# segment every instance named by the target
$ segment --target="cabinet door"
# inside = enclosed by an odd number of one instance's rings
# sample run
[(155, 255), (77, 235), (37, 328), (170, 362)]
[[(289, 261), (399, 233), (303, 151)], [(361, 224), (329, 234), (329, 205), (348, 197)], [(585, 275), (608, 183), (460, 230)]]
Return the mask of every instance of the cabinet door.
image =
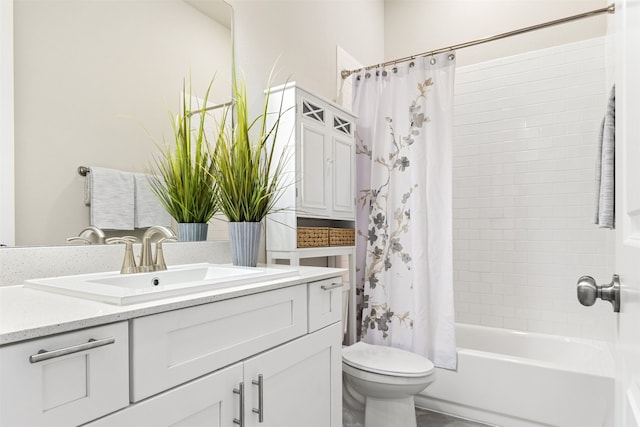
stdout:
[(300, 144), (296, 152), (298, 167), (298, 214), (302, 216), (328, 216), (330, 212), (329, 195), (330, 189), (328, 175), (329, 146), (327, 133), (323, 123), (314, 122), (314, 119), (302, 117), (300, 127)]
[(91, 423), (86, 427), (121, 427), (126, 426), (147, 427), (234, 427), (233, 419), (239, 419), (239, 394), (234, 394), (234, 388), (238, 388), (242, 378), (242, 363), (237, 364), (178, 387), (129, 407), (121, 411)]
[[(340, 427), (342, 422), (341, 405), (342, 394), (341, 383), (341, 345), (342, 329), (340, 323), (335, 323), (323, 329), (250, 359), (245, 362), (245, 419), (247, 427)], [(260, 399), (259, 386), (252, 383), (259, 382), (262, 377), (262, 399)], [(263, 420), (262, 424), (258, 415), (252, 409), (262, 410)]]
[(66, 426), (79, 425), (127, 406), (129, 402), (128, 353), (128, 330), (127, 321), (114, 324), (91, 328), (11, 345), (0, 348), (0, 425), (9, 427), (18, 426)]
[(355, 152), (354, 141), (352, 137), (345, 135), (340, 135), (334, 132), (333, 141), (332, 172), (333, 179), (332, 204), (333, 216), (338, 218), (351, 219), (355, 219)]

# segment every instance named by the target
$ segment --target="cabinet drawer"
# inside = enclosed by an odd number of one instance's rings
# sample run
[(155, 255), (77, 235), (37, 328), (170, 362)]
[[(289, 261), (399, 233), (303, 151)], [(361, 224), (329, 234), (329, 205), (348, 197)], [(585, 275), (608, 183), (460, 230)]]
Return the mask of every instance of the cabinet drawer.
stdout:
[(339, 276), (335, 278), (314, 282), (308, 284), (308, 314), (309, 332), (311, 333), (328, 325), (342, 320), (342, 291), (343, 293), (342, 280)]
[(140, 400), (175, 386), (307, 333), (306, 284), (281, 289), (135, 319), (132, 322), (132, 402)]
[(62, 426), (79, 425), (129, 405), (128, 332), (127, 321), (114, 324), (91, 328), (11, 345), (0, 348), (0, 426)]

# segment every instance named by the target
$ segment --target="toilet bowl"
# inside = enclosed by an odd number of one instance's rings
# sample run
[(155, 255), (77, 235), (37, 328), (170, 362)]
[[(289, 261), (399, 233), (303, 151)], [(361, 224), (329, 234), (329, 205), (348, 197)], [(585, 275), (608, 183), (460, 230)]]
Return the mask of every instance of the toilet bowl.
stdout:
[(344, 426), (382, 427), (398, 426), (407, 427), (416, 427), (414, 396), (428, 386), (435, 378), (433, 363), (422, 356), (400, 349), (359, 342), (342, 349)]

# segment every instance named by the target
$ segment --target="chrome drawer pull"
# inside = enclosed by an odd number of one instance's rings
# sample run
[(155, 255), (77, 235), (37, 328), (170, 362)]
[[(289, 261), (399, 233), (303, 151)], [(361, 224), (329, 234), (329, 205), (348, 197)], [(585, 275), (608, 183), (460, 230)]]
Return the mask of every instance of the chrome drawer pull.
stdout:
[(88, 350), (107, 345), (115, 343), (115, 338), (113, 337), (99, 340), (91, 339), (86, 343), (49, 351), (43, 349), (36, 354), (30, 356), (29, 359), (30, 363), (36, 363), (55, 358), (71, 354)]
[(258, 374), (258, 380), (252, 380), (252, 384), (258, 386), (258, 409), (252, 408), (252, 412), (258, 414), (258, 423), (262, 423), (264, 419), (263, 406), (263, 374)]
[(232, 393), (240, 395), (239, 396), (240, 401), (239, 410), (239, 418), (234, 418), (233, 422), (234, 424), (238, 424), (240, 427), (244, 427), (244, 382), (240, 382), (239, 384), (239, 388), (234, 388)]
[(330, 285), (321, 285), (321, 289), (327, 291), (343, 287), (343, 283), (333, 283)]

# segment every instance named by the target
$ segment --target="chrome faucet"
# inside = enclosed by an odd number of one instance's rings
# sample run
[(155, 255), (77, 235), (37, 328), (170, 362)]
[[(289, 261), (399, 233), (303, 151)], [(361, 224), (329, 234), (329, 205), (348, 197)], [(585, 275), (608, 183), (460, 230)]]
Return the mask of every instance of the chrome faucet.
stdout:
[[(106, 243), (110, 244), (115, 243), (125, 243), (125, 253), (123, 263), (121, 269), (121, 274), (127, 274), (143, 272), (159, 271), (167, 269), (163, 254), (162, 243), (165, 241), (177, 241), (178, 239), (171, 229), (164, 226), (152, 226), (143, 234), (140, 260), (140, 264), (136, 265), (133, 249), (133, 244), (137, 239), (131, 236), (118, 237), (106, 239)], [(157, 234), (161, 234), (164, 236), (156, 241), (156, 247), (155, 258), (152, 253), (151, 238)]]
[[(162, 242), (170, 240), (177, 241), (177, 237), (173, 231), (167, 227), (163, 226), (151, 226), (144, 234), (142, 240), (142, 247), (141, 251), (140, 264), (138, 267), (138, 271), (143, 272), (165, 270), (167, 268), (164, 260), (162, 248)], [(157, 234), (161, 234), (164, 236), (156, 242), (156, 256), (154, 257), (152, 253), (151, 238)]]

